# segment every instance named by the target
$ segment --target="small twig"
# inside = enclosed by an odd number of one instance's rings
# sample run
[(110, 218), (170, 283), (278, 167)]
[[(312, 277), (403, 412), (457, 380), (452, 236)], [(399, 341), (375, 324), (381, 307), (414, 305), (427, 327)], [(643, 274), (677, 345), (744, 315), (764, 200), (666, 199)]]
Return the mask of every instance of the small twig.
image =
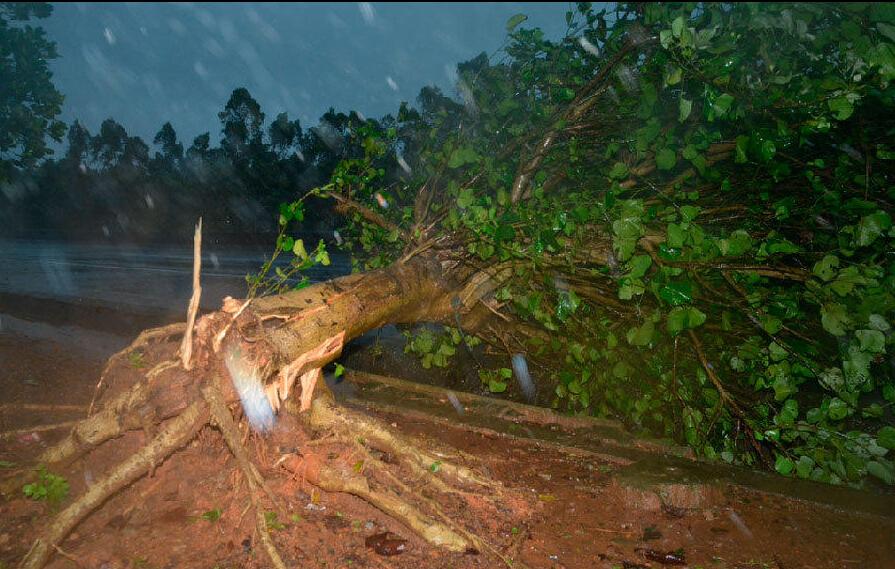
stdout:
[(188, 371), (192, 369), (192, 342), (193, 330), (199, 306), (201, 295), (200, 275), (201, 271), (201, 240), (202, 218), (200, 217), (195, 229), (194, 240), (193, 286), (193, 293), (189, 303), (187, 323), (187, 328), (181, 346), (181, 362), (184, 369)]
[(11, 411), (57, 411), (61, 412), (76, 411), (82, 411), (87, 407), (83, 405), (61, 404), (63, 405), (45, 404), (30, 404), (18, 403), (16, 404), (0, 404), (0, 412)]
[(746, 414), (736, 401), (732, 398), (724, 387), (720, 379), (717, 375), (712, 365), (708, 360), (702, 347), (702, 345), (696, 333), (692, 329), (688, 331), (689, 336), (702, 366), (708, 375), (710, 380), (718, 392), (721, 399), (742, 422), (748, 430), (748, 435), (750, 442), (755, 449), (762, 461), (769, 470), (774, 468), (764, 449), (755, 438), (753, 430)]
[(410, 242), (410, 237), (407, 232), (378, 213), (359, 203), (352, 199), (335, 192), (327, 192), (326, 196), (334, 198), (339, 204), (337, 211), (353, 210), (362, 216), (367, 222), (371, 223), (391, 232), (397, 232), (404, 242)]
[(54, 548), (58, 554), (67, 559), (73, 563), (80, 568), (84, 568), (85, 566), (78, 558), (68, 553), (61, 548), (57, 545), (53, 545)]
[(0, 439), (5, 439), (34, 432), (43, 432), (61, 429), (71, 427), (78, 424), (80, 421), (74, 420), (76, 421), (68, 421), (51, 424), (30, 427), (0, 432)]

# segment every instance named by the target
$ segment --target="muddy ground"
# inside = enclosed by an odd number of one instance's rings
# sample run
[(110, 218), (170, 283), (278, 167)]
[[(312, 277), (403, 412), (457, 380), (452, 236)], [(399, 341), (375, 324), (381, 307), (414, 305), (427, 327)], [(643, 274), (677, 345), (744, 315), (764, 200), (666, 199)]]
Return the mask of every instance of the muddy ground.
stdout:
[[(350, 374), (335, 387), (339, 398), (387, 421), (399, 432), (420, 436), (426, 446), (449, 460), (458, 460), (501, 482), (515, 501), (491, 516), (476, 495), (444, 507), (466, 526), (496, 545), (503, 555), (533, 568), (650, 567), (675, 566), (714, 568), (895, 568), (895, 506), (891, 496), (855, 493), (804, 483), (779, 483), (772, 477), (699, 465), (680, 457), (675, 449), (633, 438), (611, 422), (582, 423), (458, 394), (453, 403), (444, 391), (403, 392), (400, 386), (363, 374)], [(67, 538), (49, 566), (55, 568), (159, 568), (268, 567), (268, 561), (256, 538), (245, 485), (216, 431), (209, 430), (134, 485), (110, 499)], [(106, 356), (126, 345), (139, 329), (171, 316), (126, 315), (84, 307), (62, 306), (0, 297), (0, 431), (20, 431), (0, 439), (0, 462), (5, 467), (26, 464), (64, 431), (38, 431), (40, 425), (69, 421), (83, 415), (83, 410), (30, 410), (24, 404), (87, 406)], [(272, 466), (275, 458), (257, 450), (264, 446), (249, 438), (249, 445), (285, 509), (272, 524), (275, 542), (290, 566), (340, 568), (505, 567), (489, 553), (451, 554), (426, 545), (401, 525), (355, 497), (319, 492), (293, 474)], [(0, 500), (0, 567), (15, 567), (36, 533), (52, 519), (52, 507), (17, 494)], [(113, 464), (112, 448), (101, 448), (62, 473), (76, 497)], [(384, 556), (367, 546), (367, 538), (387, 530), (408, 541), (403, 553)], [(117, 450), (140, 447), (143, 435), (136, 433), (114, 443)]]

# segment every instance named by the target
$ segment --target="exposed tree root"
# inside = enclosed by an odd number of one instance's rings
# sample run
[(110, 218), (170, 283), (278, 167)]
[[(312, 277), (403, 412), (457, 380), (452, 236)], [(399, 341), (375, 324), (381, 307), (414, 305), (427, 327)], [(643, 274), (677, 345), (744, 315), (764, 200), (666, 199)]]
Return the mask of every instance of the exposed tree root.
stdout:
[(119, 464), (104, 478), (89, 488), (86, 493), (57, 515), (52, 522), (35, 542), (21, 564), (21, 569), (39, 569), (43, 567), (52, 553), (54, 546), (58, 545), (79, 522), (114, 493), (138, 479), (154, 465), (158, 463), (191, 440), (207, 422), (207, 408), (204, 402), (196, 401), (177, 417), (168, 422), (151, 442)]
[(159, 340), (183, 333), (186, 329), (186, 323), (178, 322), (163, 326), (143, 331), (132, 343), (109, 358), (101, 374), (94, 391), (94, 395), (88, 408), (87, 416), (91, 416), (97, 399), (105, 383), (106, 378), (110, 370), (122, 359), (126, 357), (132, 352), (141, 348), (153, 340)]
[(247, 482), (252, 505), (255, 510), (256, 520), (256, 527), (262, 543), (273, 565), (278, 569), (285, 569), (286, 566), (278, 552), (269, 533), (263, 509), (258, 494), (262, 488), (276, 505), (277, 501), (270, 491), (256, 467), (251, 461), (245, 448), (241, 443), (239, 433), (230, 413), (225, 404), (222, 394), (216, 385), (203, 390), (203, 396), (208, 403), (213, 421), (221, 432), (227, 444), (238, 463)]
[(308, 469), (305, 474), (311, 483), (327, 491), (349, 493), (366, 501), (405, 524), (429, 543), (456, 552), (463, 552), (472, 547), (472, 543), (454, 531), (449, 526), (429, 518), (407, 501), (387, 490), (371, 490), (366, 476), (346, 472), (340, 469), (325, 466), (321, 466), (318, 470)]
[(436, 457), (422, 450), (412, 441), (394, 432), (381, 422), (362, 413), (337, 406), (329, 397), (321, 397), (315, 400), (311, 408), (310, 423), (316, 429), (334, 428), (343, 432), (373, 440), (396, 456), (404, 458), (409, 466), (424, 472), (429, 470), (434, 464), (439, 463), (439, 471), (462, 483), (470, 483), (491, 489), (500, 485), (496, 482), (482, 477), (466, 467), (443, 462)]
[(79, 422), (72, 430), (66, 438), (42, 453), (38, 459), (38, 463), (60, 463), (74, 458), (108, 440), (119, 436), (127, 430), (140, 428), (142, 424), (133, 421), (134, 415), (130, 411), (146, 403), (149, 393), (144, 382), (140, 382), (115, 397), (98, 412)]
[[(493, 500), (500, 501), (505, 491), (498, 482), (484, 478), (469, 469), (440, 459), (421, 449), (415, 441), (395, 433), (380, 421), (355, 411), (336, 405), (327, 393), (315, 400), (311, 407), (310, 424), (317, 429), (331, 429), (336, 432), (336, 438), (354, 447), (365, 457), (363, 469), (372, 474), (369, 478), (356, 470), (325, 465), (313, 460), (305, 461), (299, 460), (287, 461), (286, 468), (302, 473), (311, 483), (327, 491), (349, 493), (361, 498), (406, 525), (430, 544), (456, 552), (486, 551), (492, 554), (511, 566), (522, 566), (508, 559), (489, 543), (464, 528), (443, 511), (437, 501), (411, 488), (370, 454), (367, 445), (388, 451), (394, 462), (399, 462), (411, 471), (411, 479), (430, 485), (440, 494), (467, 494), (463, 490), (453, 487), (440, 478), (438, 474), (443, 474), (463, 484), (475, 484), (479, 490), (485, 489)], [(370, 479), (384, 479), (383, 488), (371, 488)], [(294, 404), (286, 407), (291, 413), (296, 411)], [(422, 510), (408, 499), (422, 504)], [(423, 509), (429, 511), (431, 515), (424, 514)], [(387, 487), (397, 488), (397, 493)]]
[[(289, 412), (308, 411), (306, 424), (319, 433), (335, 435), (320, 444), (348, 448), (366, 458), (367, 472), (311, 453), (298, 460), (306, 478), (323, 490), (353, 494), (403, 523), (431, 545), (455, 552), (483, 551), (511, 563), (503, 554), (442, 510), (438, 496), (459, 496), (461, 512), (476, 503), (475, 498), (483, 494), (496, 502), (508, 497), (500, 483), (424, 450), (412, 439), (393, 432), (386, 424), (359, 412), (337, 406), (325, 386), (316, 386), (322, 366), (338, 357), (346, 340), (390, 321), (416, 321), (425, 315), (444, 319), (453, 315), (449, 299), (435, 282), (427, 279), (423, 259), (359, 277), (350, 276), (278, 297), (252, 300), (252, 310), (248, 310), (249, 302), (225, 301), (224, 310), (196, 320), (199, 264), (194, 263), (194, 294), (188, 314), (190, 324), (180, 323), (144, 332), (127, 348), (111, 357), (98, 383), (86, 418), (76, 424), (62, 441), (42, 453), (37, 463), (59, 466), (128, 431), (143, 429), (149, 443), (121, 462), (108, 475), (61, 512), (28, 552), (21, 566), (26, 569), (42, 568), (58, 544), (80, 521), (113, 494), (137, 480), (193, 438), (210, 420), (220, 430), (246, 481), (262, 545), (275, 568), (286, 568), (268, 529), (261, 494), (266, 494), (275, 510), (283, 510), (247, 452), (228, 406), (241, 396), (230, 382), (220, 379), (230, 372), (218, 351), (224, 341), (238, 343), (249, 365), (261, 372), (258, 378), (274, 410), (284, 401)], [(177, 358), (158, 362), (132, 385), (107, 394), (101, 410), (94, 412), (94, 403), (119, 362), (151, 341), (186, 332)], [(481, 277), (460, 288), (464, 306), (475, 304), (483, 291), (493, 289), (493, 278)], [(372, 448), (395, 457), (396, 466), (375, 460)], [(296, 381), (301, 381), (301, 399), (294, 404), (288, 398)], [(160, 357), (170, 357), (171, 346), (167, 346)], [(404, 282), (415, 283), (410, 295)], [(400, 467), (402, 478), (390, 471)], [(199, 256), (198, 227), (195, 252)]]

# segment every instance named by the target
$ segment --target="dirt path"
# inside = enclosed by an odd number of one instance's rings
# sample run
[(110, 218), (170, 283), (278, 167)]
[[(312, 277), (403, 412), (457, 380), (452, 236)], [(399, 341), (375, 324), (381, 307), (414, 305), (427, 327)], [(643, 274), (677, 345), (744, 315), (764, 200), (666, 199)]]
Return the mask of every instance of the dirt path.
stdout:
[[(406, 394), (401, 400), (368, 378), (358, 376), (339, 386), (338, 395), (388, 421), (399, 431), (420, 436), (447, 460), (459, 458), (495, 478), (521, 497), (522, 506), (491, 517), (483, 516), (473, 495), (464, 504), (447, 506), (471, 528), (497, 543), (504, 554), (533, 568), (662, 567), (678, 555), (686, 566), (709, 568), (886, 568), (895, 566), (895, 508), (888, 516), (844, 510), (741, 485), (733, 478), (697, 467), (693, 477), (672, 455), (658, 455), (654, 444), (635, 440), (607, 421), (588, 427), (488, 401), (460, 396), (460, 409), (435, 391)], [(64, 542), (50, 567), (157, 568), (265, 567), (268, 563), (255, 537), (251, 515), (246, 515), (247, 491), (217, 433), (209, 430), (155, 472), (109, 500)], [(299, 479), (271, 466), (276, 457), (258, 456), (274, 491), (284, 497), (285, 511), (271, 522), (278, 548), (296, 566), (338, 568), (498, 567), (492, 556), (449, 554), (427, 546), (386, 516), (361, 501), (344, 495), (319, 493)], [(100, 350), (86, 351), (58, 339), (28, 337), (0, 331), (0, 389), (3, 394), (2, 430), (14, 429), (70, 419), (77, 414), (34, 412), (21, 408), (24, 403), (86, 405), (105, 357)], [(0, 502), (0, 567), (13, 567), (29, 547), (33, 529), (41, 527), (52, 513), (46, 505), (16, 496)], [(0, 441), (0, 460), (25, 464), (59, 433), (29, 433)], [(63, 473), (75, 496), (110, 466), (110, 453), (100, 450)], [(383, 557), (366, 546), (367, 537), (388, 530), (408, 540), (404, 554)], [(875, 503), (884, 515), (891, 498), (870, 499), (869, 511)], [(120, 443), (138, 448), (143, 436), (135, 432)], [(855, 499), (855, 506), (867, 496), (845, 493)], [(662, 456), (659, 467), (649, 459)]]

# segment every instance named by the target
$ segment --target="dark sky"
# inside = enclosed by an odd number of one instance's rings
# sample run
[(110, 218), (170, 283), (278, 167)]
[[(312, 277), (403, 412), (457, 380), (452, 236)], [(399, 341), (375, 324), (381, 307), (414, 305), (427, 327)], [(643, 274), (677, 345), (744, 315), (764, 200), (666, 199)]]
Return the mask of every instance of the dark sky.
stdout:
[(282, 110), (301, 119), (303, 126), (312, 126), (326, 109), (357, 110), (374, 118), (396, 110), (402, 100), (413, 101), (422, 86), (435, 83), (453, 95), (452, 74), (456, 64), (485, 51), (490, 54), (504, 42), (506, 21), (518, 12), (529, 15), (528, 25), (541, 27), (553, 39), (564, 34), (566, 3), (444, 4), (388, 4), (356, 3), (282, 4), (223, 4), (87, 3), (55, 4), (53, 16), (42, 22), (52, 40), (57, 41), (60, 58), (53, 63), (56, 85), (66, 97), (62, 118), (69, 125), (76, 117), (94, 133), (105, 118), (112, 117), (149, 143), (165, 120), (170, 120), (184, 143), (207, 130), (217, 142), (220, 129), (217, 116), (234, 87), (246, 86), (261, 105), (269, 123)]

